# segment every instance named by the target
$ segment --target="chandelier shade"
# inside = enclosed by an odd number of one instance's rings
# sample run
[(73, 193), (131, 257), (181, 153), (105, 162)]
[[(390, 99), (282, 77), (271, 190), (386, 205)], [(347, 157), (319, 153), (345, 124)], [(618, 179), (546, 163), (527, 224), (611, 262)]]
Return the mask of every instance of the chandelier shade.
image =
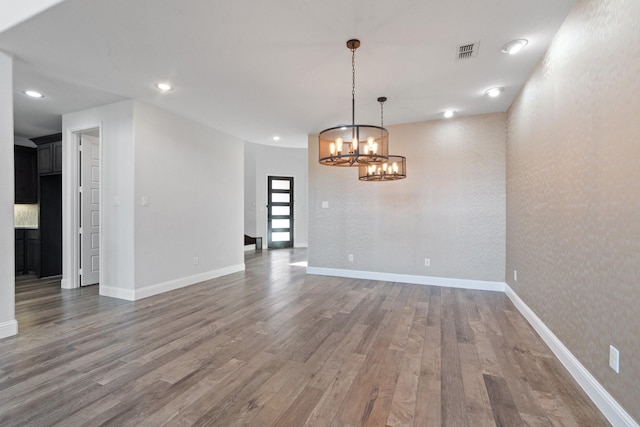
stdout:
[(330, 128), (322, 131), (319, 135), (319, 162), (324, 165), (331, 166), (354, 166), (383, 163), (388, 157), (388, 151), (389, 133), (384, 127), (369, 125), (346, 125)]
[(391, 181), (403, 179), (407, 177), (406, 168), (406, 157), (395, 155), (389, 155), (388, 160), (381, 164), (362, 165), (358, 167), (359, 180), (376, 182), (383, 181)]
[(384, 163), (388, 157), (388, 149), (389, 135), (387, 130), (382, 126), (355, 124), (355, 51), (360, 45), (360, 40), (352, 39), (345, 44), (352, 54), (352, 100), (351, 104), (352, 116), (351, 124), (338, 126), (323, 130), (319, 135), (319, 163), (328, 166), (334, 166), (351, 167), (363, 165), (380, 164)]

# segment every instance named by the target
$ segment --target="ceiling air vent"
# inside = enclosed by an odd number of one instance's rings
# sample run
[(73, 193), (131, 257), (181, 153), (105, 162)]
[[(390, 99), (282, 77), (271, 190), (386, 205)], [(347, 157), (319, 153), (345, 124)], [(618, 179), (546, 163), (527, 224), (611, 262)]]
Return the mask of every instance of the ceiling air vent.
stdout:
[(473, 58), (478, 55), (479, 45), (479, 41), (477, 42), (473, 42), (464, 44), (459, 46), (457, 50), (457, 60), (464, 60)]

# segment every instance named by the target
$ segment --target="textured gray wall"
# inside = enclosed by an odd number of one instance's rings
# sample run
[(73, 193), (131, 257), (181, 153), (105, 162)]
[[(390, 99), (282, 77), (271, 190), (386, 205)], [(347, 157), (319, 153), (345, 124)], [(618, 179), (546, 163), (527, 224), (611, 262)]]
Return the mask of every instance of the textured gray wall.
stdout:
[[(394, 182), (359, 182), (356, 169), (322, 166), (318, 164), (317, 136), (309, 136), (309, 266), (424, 276), (504, 282), (505, 272), (505, 162), (506, 114), (495, 114), (390, 126), (390, 153), (407, 156), (408, 179)], [(431, 267), (425, 267), (424, 258), (431, 258)], [(322, 209), (322, 200), (329, 203), (329, 209)], [(354, 262), (348, 262), (348, 254), (353, 254)], [(391, 99), (386, 107), (393, 108)]]
[[(545, 57), (508, 113), (507, 177), (507, 282), (583, 364), (636, 420), (640, 420), (640, 216), (640, 33), (638, 26), (640, 2), (636, 0), (579, 1), (559, 31)], [(610, 343), (620, 350), (620, 375), (607, 367)], [(517, 270), (518, 282), (513, 281), (513, 270)]]

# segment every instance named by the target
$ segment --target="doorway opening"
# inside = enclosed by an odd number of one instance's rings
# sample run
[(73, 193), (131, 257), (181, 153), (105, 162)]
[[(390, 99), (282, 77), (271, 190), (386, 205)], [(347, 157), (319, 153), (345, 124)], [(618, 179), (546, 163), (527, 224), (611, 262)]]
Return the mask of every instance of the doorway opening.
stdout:
[(268, 176), (267, 201), (267, 248), (288, 248), (294, 246), (294, 177)]

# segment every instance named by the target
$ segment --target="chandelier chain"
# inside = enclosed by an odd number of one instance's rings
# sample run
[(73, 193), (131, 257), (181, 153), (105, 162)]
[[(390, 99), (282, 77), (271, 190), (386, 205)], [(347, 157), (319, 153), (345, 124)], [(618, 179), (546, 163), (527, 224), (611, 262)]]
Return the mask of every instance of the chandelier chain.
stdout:
[(355, 49), (352, 49), (352, 99), (356, 98), (355, 97)]
[(352, 55), (352, 125), (355, 125), (355, 53), (356, 47), (352, 47), (351, 49)]

